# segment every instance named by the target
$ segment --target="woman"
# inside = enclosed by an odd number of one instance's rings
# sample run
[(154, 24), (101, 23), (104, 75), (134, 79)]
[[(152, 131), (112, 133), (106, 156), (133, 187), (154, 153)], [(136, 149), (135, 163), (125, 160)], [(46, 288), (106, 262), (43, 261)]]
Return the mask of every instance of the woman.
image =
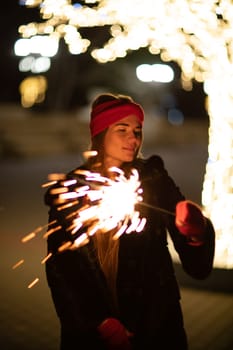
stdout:
[[(192, 278), (203, 279), (209, 275), (212, 269), (214, 250), (214, 229), (209, 219), (204, 217), (199, 207), (193, 202), (186, 200), (165, 169), (162, 159), (158, 156), (153, 156), (148, 159), (140, 158), (140, 150), (142, 143), (142, 131), (144, 116), (142, 108), (129, 97), (120, 95), (102, 94), (92, 104), (90, 127), (91, 137), (91, 150), (96, 151), (96, 155), (89, 158), (79, 169), (97, 172), (106, 177), (113, 176), (109, 169), (114, 166), (123, 170), (126, 177), (130, 176), (132, 168), (137, 169), (143, 192), (143, 203), (140, 207), (140, 215), (147, 220), (144, 229), (139, 233), (124, 234), (114, 240), (115, 228), (106, 233), (98, 232), (90, 237), (88, 242), (76, 249), (58, 249), (66, 243), (71, 243), (74, 238), (70, 232), (70, 221), (75, 210), (84, 204), (82, 200), (75, 207), (59, 210), (57, 202), (57, 193), (52, 186), (45, 195), (45, 203), (50, 206), (49, 220), (55, 228), (54, 233), (48, 236), (48, 252), (52, 254), (46, 265), (47, 278), (56, 310), (61, 324), (61, 349), (141, 349), (170, 349), (184, 350), (188, 348), (180, 304), (180, 294), (167, 244), (167, 233), (169, 233), (184, 269)], [(66, 179), (76, 179), (80, 186), (84, 185), (76, 168), (67, 175)], [(83, 227), (76, 233), (75, 238), (79, 237), (87, 228)], [(54, 186), (59, 187), (61, 182)], [(124, 192), (121, 199), (124, 201)]]

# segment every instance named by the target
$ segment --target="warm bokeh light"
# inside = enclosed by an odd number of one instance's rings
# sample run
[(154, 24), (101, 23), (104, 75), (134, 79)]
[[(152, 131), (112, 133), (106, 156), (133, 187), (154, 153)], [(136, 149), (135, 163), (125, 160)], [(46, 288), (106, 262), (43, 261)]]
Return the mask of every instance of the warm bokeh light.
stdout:
[(81, 36), (79, 29), (83, 27), (108, 26), (110, 31), (111, 38), (101, 47), (89, 52), (96, 60), (103, 63), (114, 60), (119, 57), (125, 57), (128, 52), (147, 46), (149, 52), (160, 56), (164, 62), (174, 61), (178, 63), (182, 71), (181, 80), (183, 85), (187, 90), (191, 89), (193, 79), (199, 82), (204, 82), (207, 96), (207, 110), (210, 118), (209, 133), (209, 159), (207, 164), (203, 187), (203, 206), (206, 213), (213, 221), (217, 234), (215, 267), (233, 268), (233, 208), (233, 99), (232, 87), (233, 79), (233, 5), (231, 0), (143, 0), (114, 0), (84, 1), (77, 6), (67, 0), (29, 0), (24, 3), (30, 7), (39, 6), (42, 19), (41, 23), (31, 23), (21, 26), (19, 30), (23, 38), (30, 38), (36, 35), (46, 35), (50, 37), (54, 35), (59, 38), (63, 37), (72, 53), (85, 52), (90, 46), (90, 40)]
[(165, 64), (151, 64), (153, 65), (147, 64), (140, 64), (136, 69), (136, 74), (138, 79), (144, 82), (154, 82), (167, 83), (171, 82), (174, 78), (174, 72), (172, 68), (169, 65)]
[(49, 36), (43, 36), (35, 35), (30, 38), (26, 38), (18, 39), (15, 43), (14, 47), (15, 55), (20, 56), (26, 56), (30, 54), (39, 54), (46, 57), (51, 57), (55, 56), (58, 50), (58, 36), (53, 35)]
[(30, 55), (21, 59), (19, 63), (19, 71), (22, 72), (31, 72), (36, 74), (37, 73), (43, 73), (49, 70), (50, 66), (51, 66), (51, 62), (50, 58), (46, 57), (34, 57)]
[(37, 76), (29, 77), (28, 77), (24, 79), (21, 83), (19, 88), (21, 96), (21, 103), (23, 107), (28, 108), (32, 106), (37, 103), (41, 103), (44, 99), (47, 88), (47, 82), (46, 78), (40, 75)]

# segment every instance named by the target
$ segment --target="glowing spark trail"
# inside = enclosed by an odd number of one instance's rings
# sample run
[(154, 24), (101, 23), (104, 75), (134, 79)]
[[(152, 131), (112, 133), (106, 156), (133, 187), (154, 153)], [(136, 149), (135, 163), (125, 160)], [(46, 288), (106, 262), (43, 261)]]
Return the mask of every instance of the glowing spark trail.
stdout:
[[(52, 194), (57, 194), (56, 203), (58, 206), (58, 210), (62, 210), (77, 204), (79, 198), (83, 199), (82, 205), (78, 210), (74, 211), (66, 217), (67, 221), (71, 219), (71, 223), (67, 230), (74, 236), (81, 228), (85, 228), (87, 232), (84, 232), (75, 239), (73, 243), (69, 242), (64, 243), (58, 250), (61, 251), (68, 249), (75, 249), (88, 242), (90, 237), (98, 232), (104, 233), (114, 229), (116, 231), (113, 238), (117, 239), (124, 233), (128, 234), (134, 231), (139, 232), (143, 230), (146, 222), (146, 218), (140, 218), (140, 214), (134, 207), (142, 201), (142, 191), (137, 170), (133, 169), (129, 177), (125, 176), (123, 171), (118, 168), (114, 167), (108, 170), (114, 175), (113, 178), (104, 177), (99, 174), (84, 170), (78, 170), (74, 173), (79, 177), (70, 179), (65, 179), (60, 173), (56, 180), (56, 173), (49, 176), (54, 180), (60, 181), (61, 187), (51, 191)], [(43, 237), (45, 238), (60, 228), (60, 225), (48, 231)]]
[(52, 221), (47, 224), (46, 225), (37, 227), (36, 229), (25, 236), (20, 240), (22, 241), (20, 242), (25, 243), (32, 239), (36, 237), (36, 235), (42, 231), (46, 228), (55, 223), (57, 221)]
[(39, 278), (35, 278), (28, 286), (29, 289), (33, 287), (35, 284), (39, 282)]
[(20, 266), (24, 263), (24, 259), (22, 259), (16, 263), (12, 266), (12, 269), (15, 269)]
[(41, 264), (45, 264), (48, 259), (52, 256), (52, 253), (49, 253), (48, 255), (41, 260)]

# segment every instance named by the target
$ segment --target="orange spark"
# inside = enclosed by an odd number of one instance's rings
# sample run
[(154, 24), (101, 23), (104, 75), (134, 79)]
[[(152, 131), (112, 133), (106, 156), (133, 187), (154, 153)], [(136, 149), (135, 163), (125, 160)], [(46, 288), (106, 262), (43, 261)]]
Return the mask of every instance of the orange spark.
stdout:
[(39, 282), (39, 278), (35, 278), (28, 286), (29, 289), (33, 287), (35, 284)]
[(12, 269), (15, 269), (24, 263), (24, 259), (22, 259), (20, 260), (12, 266)]
[(49, 253), (48, 255), (41, 260), (41, 264), (44, 264), (52, 255), (52, 253)]

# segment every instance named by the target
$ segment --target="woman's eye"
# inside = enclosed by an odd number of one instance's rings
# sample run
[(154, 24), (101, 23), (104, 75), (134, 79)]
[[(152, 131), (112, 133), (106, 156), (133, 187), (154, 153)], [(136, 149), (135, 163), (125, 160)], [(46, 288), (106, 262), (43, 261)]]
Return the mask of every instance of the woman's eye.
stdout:
[(136, 138), (141, 138), (142, 134), (141, 130), (139, 131), (135, 131), (134, 134)]

